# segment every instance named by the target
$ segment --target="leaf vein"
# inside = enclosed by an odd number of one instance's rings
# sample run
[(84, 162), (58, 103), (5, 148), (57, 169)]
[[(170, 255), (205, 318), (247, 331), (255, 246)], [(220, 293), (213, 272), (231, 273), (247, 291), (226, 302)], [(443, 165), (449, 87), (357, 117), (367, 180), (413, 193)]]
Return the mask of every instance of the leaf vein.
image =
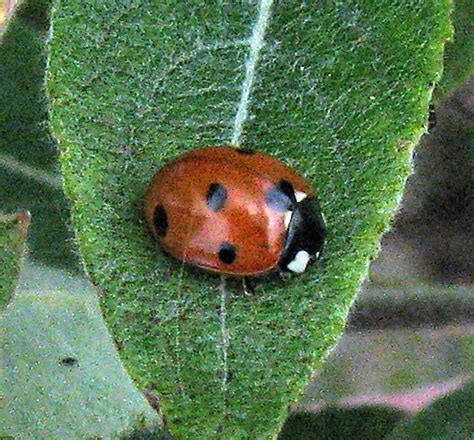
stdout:
[(254, 27), (252, 35), (250, 39), (250, 52), (246, 64), (246, 73), (242, 88), (241, 96), (236, 116), (234, 122), (234, 126), (231, 145), (239, 146), (242, 138), (244, 124), (248, 118), (248, 111), (250, 103), (250, 93), (256, 77), (256, 70), (261, 50), (265, 43), (264, 39), (266, 30), (269, 24), (271, 16), (271, 7), (274, 0), (260, 0), (258, 17)]

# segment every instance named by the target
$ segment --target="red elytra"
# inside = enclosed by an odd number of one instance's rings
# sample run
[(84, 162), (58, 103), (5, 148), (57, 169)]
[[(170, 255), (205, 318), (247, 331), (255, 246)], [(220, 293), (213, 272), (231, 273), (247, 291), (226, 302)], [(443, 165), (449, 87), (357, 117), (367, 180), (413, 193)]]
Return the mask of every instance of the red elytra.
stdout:
[(164, 250), (181, 261), (214, 272), (236, 276), (254, 276), (277, 270), (301, 273), (305, 271), (307, 264), (318, 257), (324, 243), (325, 227), (315, 192), (304, 178), (280, 161), (262, 153), (222, 146), (195, 150), (183, 155), (166, 165), (154, 175), (147, 191), (145, 213), (152, 232)]

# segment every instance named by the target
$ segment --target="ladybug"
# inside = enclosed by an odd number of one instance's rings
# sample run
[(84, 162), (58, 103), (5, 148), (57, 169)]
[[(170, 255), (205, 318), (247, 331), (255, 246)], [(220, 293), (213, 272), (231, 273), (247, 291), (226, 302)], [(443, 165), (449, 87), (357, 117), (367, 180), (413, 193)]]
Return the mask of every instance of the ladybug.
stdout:
[(280, 161), (262, 153), (231, 147), (221, 146), (195, 150), (185, 154), (166, 165), (154, 175), (148, 188), (145, 199), (145, 213), (152, 232), (164, 250), (181, 261), (216, 273), (244, 278), (244, 290), (250, 290), (247, 277), (259, 276), (273, 271), (301, 273), (306, 270), (308, 263), (318, 258), (323, 247), (326, 228), (314, 190), (305, 179)]

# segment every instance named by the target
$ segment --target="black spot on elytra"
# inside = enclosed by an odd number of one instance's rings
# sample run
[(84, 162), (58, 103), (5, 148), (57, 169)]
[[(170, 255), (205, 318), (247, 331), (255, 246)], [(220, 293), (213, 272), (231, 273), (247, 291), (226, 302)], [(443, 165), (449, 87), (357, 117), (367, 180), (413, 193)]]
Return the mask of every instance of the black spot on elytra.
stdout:
[(215, 212), (221, 210), (224, 206), (227, 199), (227, 192), (226, 188), (222, 185), (218, 183), (213, 183), (208, 187), (207, 198), (207, 205), (209, 209)]
[(221, 245), (218, 252), (219, 259), (224, 263), (226, 264), (230, 264), (235, 260), (236, 256), (236, 251), (235, 246), (227, 242), (225, 242), (221, 244)]
[(296, 202), (295, 194), (293, 186), (289, 181), (285, 180), (281, 180), (277, 186), (268, 191), (265, 198), (267, 203), (269, 207), (276, 211), (283, 212), (294, 209)]
[(239, 148), (235, 150), (240, 154), (246, 155), (250, 155), (255, 154), (255, 151), (250, 149), (244, 148)]
[(163, 205), (159, 205), (155, 208), (154, 217), (154, 223), (156, 230), (157, 234), (160, 236), (165, 236), (167, 232), (168, 228), (168, 220), (167, 213)]

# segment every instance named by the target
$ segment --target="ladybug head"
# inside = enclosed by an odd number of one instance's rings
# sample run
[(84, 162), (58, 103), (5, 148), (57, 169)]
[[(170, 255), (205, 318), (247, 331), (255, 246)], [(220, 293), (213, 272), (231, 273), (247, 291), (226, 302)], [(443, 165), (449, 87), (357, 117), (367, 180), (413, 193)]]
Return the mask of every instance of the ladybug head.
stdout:
[[(295, 204), (288, 227), (285, 246), (279, 261), (279, 268), (283, 271), (288, 271), (298, 273), (304, 273), (309, 262), (317, 259), (323, 247), (326, 228), (317, 199), (310, 196), (302, 199)], [(300, 199), (297, 192), (297, 199)]]

